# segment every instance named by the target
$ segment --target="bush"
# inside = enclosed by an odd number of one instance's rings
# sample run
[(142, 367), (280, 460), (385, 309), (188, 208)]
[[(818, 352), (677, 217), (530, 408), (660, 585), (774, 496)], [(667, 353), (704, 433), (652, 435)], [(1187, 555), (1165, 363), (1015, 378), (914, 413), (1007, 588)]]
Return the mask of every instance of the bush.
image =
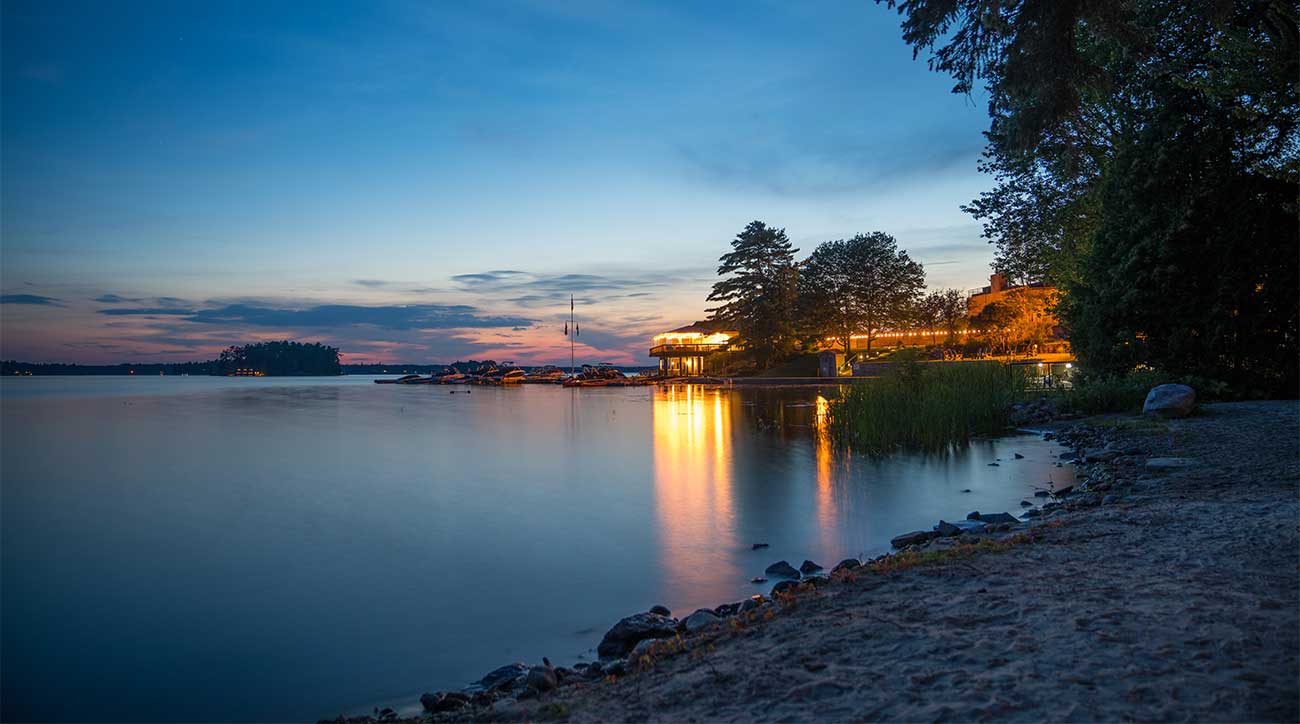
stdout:
[(1140, 369), (1121, 376), (1084, 376), (1077, 381), (1072, 390), (1062, 393), (1059, 398), (1062, 411), (1086, 415), (1113, 413), (1140, 413), (1149, 390), (1161, 384), (1176, 383), (1185, 384), (1196, 390), (1198, 401), (1240, 399), (1247, 395), (1238, 394), (1228, 384), (1218, 380), (1196, 376), (1176, 376), (1167, 372), (1150, 369)]

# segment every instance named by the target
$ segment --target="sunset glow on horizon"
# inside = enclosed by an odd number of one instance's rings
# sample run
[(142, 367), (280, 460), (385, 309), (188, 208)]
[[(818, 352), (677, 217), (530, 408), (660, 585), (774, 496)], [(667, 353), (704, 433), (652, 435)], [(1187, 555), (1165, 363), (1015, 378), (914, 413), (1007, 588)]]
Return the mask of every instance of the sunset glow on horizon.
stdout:
[(490, 358), (523, 364), (568, 363), (569, 341), (562, 332), (572, 294), (583, 330), (574, 347), (578, 361), (646, 365), (653, 335), (705, 318), (717, 259), (751, 219), (785, 227), (803, 257), (819, 242), (882, 229), (926, 266), (928, 286), (967, 288), (983, 284), (992, 255), (975, 222), (958, 209), (988, 184), (976, 170), (986, 119), (981, 100), (946, 94), (947, 81), (912, 58), (889, 9), (849, 2), (814, 7), (580, 3), (549, 7), (520, 2), (430, 7), (398, 2), (299, 9), (252, 4), (128, 6), (57, 2), (7, 6), (3, 35), (3, 175), (0, 259), (0, 355), (7, 359), (91, 363), (203, 361), (229, 345), (283, 338), (337, 345), (347, 362), (427, 363)]

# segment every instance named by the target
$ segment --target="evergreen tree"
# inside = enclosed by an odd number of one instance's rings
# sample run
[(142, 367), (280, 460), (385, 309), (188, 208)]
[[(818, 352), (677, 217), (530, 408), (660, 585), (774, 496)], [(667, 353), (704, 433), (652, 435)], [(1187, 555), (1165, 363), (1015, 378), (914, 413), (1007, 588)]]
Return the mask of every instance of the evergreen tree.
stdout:
[(798, 250), (792, 247), (784, 229), (770, 227), (760, 221), (752, 221), (732, 242), (732, 251), (722, 256), (717, 272), (721, 279), (714, 284), (707, 301), (722, 303), (711, 311), (711, 319), (725, 323), (739, 333), (741, 342), (749, 348), (760, 368), (764, 368), (790, 351), (794, 341), (794, 313), (797, 277), (794, 255)]

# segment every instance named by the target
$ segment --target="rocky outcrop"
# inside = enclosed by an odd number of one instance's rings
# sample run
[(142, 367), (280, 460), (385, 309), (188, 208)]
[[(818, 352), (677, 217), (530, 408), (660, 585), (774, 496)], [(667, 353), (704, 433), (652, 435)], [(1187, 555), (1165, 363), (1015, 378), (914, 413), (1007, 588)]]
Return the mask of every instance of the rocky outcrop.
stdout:
[(895, 548), (902, 548), (906, 546), (925, 542), (937, 535), (934, 531), (913, 531), (895, 537), (891, 539), (891, 545)]
[(681, 625), (688, 633), (696, 633), (716, 624), (721, 623), (722, 619), (714, 611), (707, 609), (700, 609), (684, 619)]
[(640, 642), (647, 639), (669, 638), (675, 635), (677, 621), (669, 617), (653, 613), (639, 613), (625, 618), (616, 623), (603, 637), (597, 648), (597, 653), (602, 657), (620, 657), (626, 655)]
[(801, 577), (801, 573), (792, 566), (786, 561), (782, 560), (768, 566), (765, 572), (767, 575), (785, 578), (798, 579)]

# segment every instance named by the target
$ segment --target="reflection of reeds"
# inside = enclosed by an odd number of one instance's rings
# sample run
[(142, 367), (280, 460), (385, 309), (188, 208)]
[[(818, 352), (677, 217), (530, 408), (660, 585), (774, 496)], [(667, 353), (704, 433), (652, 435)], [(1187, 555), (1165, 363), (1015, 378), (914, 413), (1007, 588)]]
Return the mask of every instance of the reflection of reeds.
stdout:
[(837, 441), (868, 454), (885, 454), (898, 449), (939, 450), (951, 444), (965, 442), (975, 435), (1000, 433), (1008, 427), (1009, 406), (1021, 396), (1025, 387), (1025, 374), (1021, 371), (996, 362), (951, 364), (943, 363), (900, 365), (877, 380), (847, 387), (829, 407), (827, 432)]

